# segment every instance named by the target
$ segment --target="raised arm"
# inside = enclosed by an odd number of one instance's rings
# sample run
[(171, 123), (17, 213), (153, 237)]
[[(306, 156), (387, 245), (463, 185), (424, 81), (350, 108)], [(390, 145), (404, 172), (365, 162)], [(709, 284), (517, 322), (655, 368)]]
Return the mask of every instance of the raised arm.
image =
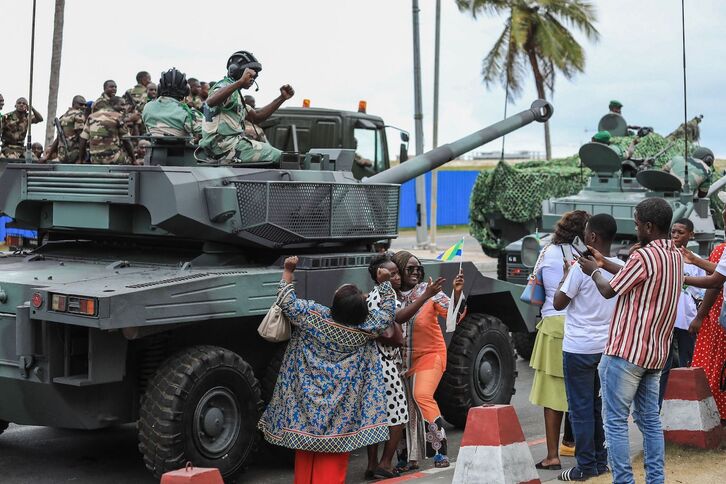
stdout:
[(714, 272), (716, 268), (717, 264), (710, 261), (706, 259), (701, 258), (685, 247), (682, 247), (679, 249), (682, 254), (684, 258), (685, 262), (692, 264), (710, 274)]
[(688, 276), (684, 278), (684, 284), (690, 286), (709, 289), (716, 288), (720, 288), (726, 281), (726, 277), (718, 272), (715, 271), (708, 276), (698, 277), (692, 277)]
[(698, 309), (696, 316), (690, 324), (689, 328), (689, 332), (693, 334), (699, 333), (703, 320), (708, 314), (710, 310), (721, 291), (721, 289), (713, 288), (707, 290), (703, 300)]
[(435, 282), (429, 277), (429, 282), (423, 294), (411, 303), (400, 309), (396, 312), (396, 322), (403, 323), (407, 322), (416, 315), (416, 314), (425, 303), (432, 297), (440, 292), (445, 281), (444, 277), (439, 277)]
[(240, 89), (249, 87), (256, 76), (256, 72), (252, 69), (247, 68), (240, 79), (232, 83), (217, 90), (209, 96), (206, 102), (209, 107), (214, 107), (224, 105), (232, 94)]
[(269, 118), (283, 103), (294, 95), (294, 89), (288, 84), (287, 84), (280, 87), (280, 95), (267, 105), (262, 108), (248, 111), (246, 118), (249, 121), (255, 124), (260, 124)]

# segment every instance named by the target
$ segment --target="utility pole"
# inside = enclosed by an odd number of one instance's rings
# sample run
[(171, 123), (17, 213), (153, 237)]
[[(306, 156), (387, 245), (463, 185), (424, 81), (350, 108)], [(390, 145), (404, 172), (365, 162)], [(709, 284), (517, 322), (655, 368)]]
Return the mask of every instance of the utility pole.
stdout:
[(55, 127), (53, 123), (57, 113), (57, 107), (61, 61), (63, 37), (64, 13), (65, 0), (55, 0), (54, 26), (53, 30), (52, 49), (49, 88), (48, 109), (46, 122), (45, 145), (47, 147), (51, 144), (55, 136)]
[[(423, 154), (423, 129), (421, 67), (420, 56), (419, 0), (412, 0), (413, 36), (414, 72), (414, 94), (415, 112), (414, 116), (415, 124), (416, 146), (416, 156)], [(426, 248), (428, 244), (427, 216), (426, 203), (425, 175), (421, 175), (415, 179), (415, 188), (417, 215), (416, 238), (418, 248)]]
[[(440, 50), (440, 35), (441, 13), (441, 0), (436, 0), (435, 46), (434, 69), (433, 119), (433, 148), (438, 147), (438, 127), (439, 93), (439, 72)], [(436, 252), (438, 191), (438, 168), (432, 171), (431, 182), (431, 212), (430, 249)]]

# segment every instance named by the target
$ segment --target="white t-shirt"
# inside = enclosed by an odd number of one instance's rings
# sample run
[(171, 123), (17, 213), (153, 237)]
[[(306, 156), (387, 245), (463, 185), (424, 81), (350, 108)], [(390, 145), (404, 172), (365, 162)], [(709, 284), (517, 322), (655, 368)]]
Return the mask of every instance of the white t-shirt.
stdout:
[[(686, 286), (681, 292), (677, 308), (675, 327), (684, 330), (688, 330), (691, 322), (696, 317), (697, 311), (696, 303), (694, 298), (699, 299), (704, 299), (705, 290), (691, 286)], [(684, 263), (684, 272), (685, 276), (698, 277), (706, 276), (706, 272), (702, 269), (690, 263)]]
[[(617, 296), (606, 300), (600, 293), (591, 277), (584, 274), (577, 263), (570, 270), (560, 290), (568, 296), (571, 300), (566, 310), (563, 346), (563, 351), (579, 354), (595, 354), (604, 352), (607, 343), (610, 323), (616, 304)], [(601, 275), (609, 281), (615, 276), (605, 270), (601, 270)], [(613, 257), (606, 258), (620, 266), (625, 265), (622, 261)]]
[(543, 317), (565, 315), (566, 311), (558, 311), (554, 309), (553, 303), (554, 297), (564, 273), (563, 268), (563, 251), (565, 257), (570, 263), (574, 260), (575, 254), (570, 244), (564, 244), (562, 245), (552, 245), (548, 246), (544, 253), (542, 260), (539, 266), (542, 274), (543, 283), (545, 291), (545, 301), (542, 306), (541, 313)]
[[(719, 261), (715, 270), (717, 272), (724, 276), (726, 276), (726, 251), (724, 251)], [(726, 298), (726, 285), (724, 285), (723, 293)]]

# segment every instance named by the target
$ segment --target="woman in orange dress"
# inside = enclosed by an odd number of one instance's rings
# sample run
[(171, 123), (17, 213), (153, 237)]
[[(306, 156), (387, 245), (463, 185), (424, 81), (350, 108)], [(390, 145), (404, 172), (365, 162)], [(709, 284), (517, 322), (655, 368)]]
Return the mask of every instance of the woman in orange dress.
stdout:
[[(410, 467), (414, 468), (418, 459), (425, 457), (433, 457), (435, 467), (448, 467), (447, 444), (441, 413), (434, 396), (436, 390), (446, 368), (447, 352), (446, 345), (439, 322), (439, 317), (446, 318), (450, 304), (457, 305), (462, 296), (464, 278), (461, 271), (454, 280), (454, 299), (453, 303), (445, 293), (439, 292), (428, 300), (404, 326), (405, 336), (404, 348), (405, 352), (404, 364), (410, 396), (409, 421), (407, 425), (407, 460), (411, 463)], [(409, 252), (399, 251), (393, 257), (401, 275), (401, 285), (400, 298), (405, 308), (424, 295), (429, 284), (440, 285), (444, 280), (424, 282), (424, 270), (419, 260)], [(456, 317), (460, 321), (464, 313), (463, 308)], [(425, 439), (426, 454), (423, 451), (422, 438)]]

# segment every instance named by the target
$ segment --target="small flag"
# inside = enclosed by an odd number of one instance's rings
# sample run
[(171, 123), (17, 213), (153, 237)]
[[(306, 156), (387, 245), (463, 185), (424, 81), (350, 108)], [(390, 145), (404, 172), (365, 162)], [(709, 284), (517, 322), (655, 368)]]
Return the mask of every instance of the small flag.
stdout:
[(437, 257), (437, 260), (449, 261), (453, 260), (456, 256), (462, 256), (463, 250), (464, 239), (462, 238), (461, 240), (442, 253)]

